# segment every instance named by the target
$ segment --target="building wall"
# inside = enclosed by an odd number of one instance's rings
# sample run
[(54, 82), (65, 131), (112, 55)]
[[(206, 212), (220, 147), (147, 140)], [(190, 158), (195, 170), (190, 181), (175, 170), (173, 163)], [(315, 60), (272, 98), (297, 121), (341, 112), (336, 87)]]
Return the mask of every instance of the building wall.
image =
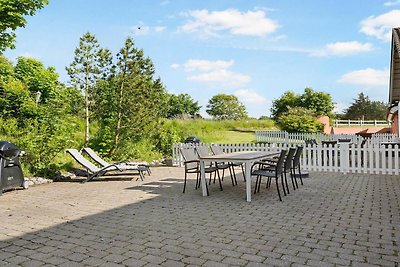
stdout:
[(391, 133), (399, 135), (398, 128), (399, 130), (398, 125), (398, 112), (395, 112), (392, 117)]

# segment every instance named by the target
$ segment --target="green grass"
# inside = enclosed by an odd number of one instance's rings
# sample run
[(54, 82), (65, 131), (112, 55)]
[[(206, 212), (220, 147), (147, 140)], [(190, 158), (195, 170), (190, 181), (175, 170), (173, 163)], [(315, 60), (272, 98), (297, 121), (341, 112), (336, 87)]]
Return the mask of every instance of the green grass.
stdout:
[(276, 129), (274, 122), (271, 120), (259, 120), (253, 119), (237, 121), (231, 120), (210, 120), (198, 119), (196, 120), (174, 120), (179, 133), (182, 138), (181, 142), (188, 136), (196, 136), (201, 139), (205, 143), (244, 143), (255, 142), (255, 130), (269, 130)]

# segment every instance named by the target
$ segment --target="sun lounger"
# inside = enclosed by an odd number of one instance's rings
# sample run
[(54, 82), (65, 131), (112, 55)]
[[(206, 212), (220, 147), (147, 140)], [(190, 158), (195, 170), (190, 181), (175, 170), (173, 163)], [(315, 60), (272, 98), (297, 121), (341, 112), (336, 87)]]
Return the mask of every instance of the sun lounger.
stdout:
[[(130, 170), (128, 169), (138, 167), (144, 168), (149, 175), (151, 174), (150, 165), (146, 162), (127, 162), (123, 161), (118, 163), (112, 163), (118, 166), (122, 169), (125, 170), (125, 169)], [(84, 152), (92, 159), (102, 167), (108, 166), (113, 164), (109, 163), (103, 159), (92, 149), (88, 147), (82, 149), (82, 152)]]
[(144, 180), (144, 176), (143, 171), (147, 171), (144, 167), (136, 166), (129, 166), (129, 168), (123, 168), (123, 165), (111, 164), (107, 166), (100, 168), (95, 165), (83, 156), (78, 150), (74, 149), (67, 149), (66, 152), (72, 156), (77, 162), (85, 168), (88, 174), (88, 178), (83, 182), (87, 182), (93, 179), (93, 178), (105, 175), (108, 171), (113, 171), (134, 170), (138, 172), (142, 181)]

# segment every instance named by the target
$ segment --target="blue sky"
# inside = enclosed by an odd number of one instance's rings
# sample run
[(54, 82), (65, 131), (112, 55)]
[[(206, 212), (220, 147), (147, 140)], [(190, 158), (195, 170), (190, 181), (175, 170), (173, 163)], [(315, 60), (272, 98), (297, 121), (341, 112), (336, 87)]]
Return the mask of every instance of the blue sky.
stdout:
[(40, 11), (33, 17), (29, 17), (27, 27), (17, 30), (16, 49), (6, 51), (5, 55), (12, 60), (21, 55), (39, 59), (47, 66), (54, 66), (60, 74), (60, 80), (67, 83), (69, 79), (64, 67), (71, 63), (80, 38), (87, 30), (96, 36), (102, 47), (111, 49), (115, 54), (122, 47), (127, 36), (132, 36), (137, 47), (144, 49), (145, 55), (150, 57), (155, 65), (156, 71), (170, 93), (188, 93), (203, 106), (201, 114), (205, 115), (205, 108), (209, 99), (219, 93), (234, 94), (245, 104), (250, 116), (269, 115), (272, 100), (289, 90), (302, 94), (305, 87), (311, 87), (315, 90), (330, 93), (336, 105), (336, 110), (341, 111), (350, 105), (361, 91), (372, 99), (387, 102), (390, 59), (390, 47), (391, 27), (400, 27), (400, 0), (206, 0), (141, 0), (50, 0), (50, 4)]

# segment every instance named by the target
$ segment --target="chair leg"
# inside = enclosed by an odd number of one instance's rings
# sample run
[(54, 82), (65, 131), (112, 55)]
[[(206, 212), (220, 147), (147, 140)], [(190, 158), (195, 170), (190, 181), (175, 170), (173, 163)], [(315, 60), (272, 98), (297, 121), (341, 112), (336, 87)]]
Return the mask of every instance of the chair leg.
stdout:
[(295, 183), (296, 179), (295, 174), (295, 170), (293, 169), (290, 170), (292, 184), (293, 186), (293, 190), (297, 189), (296, 188)]
[(285, 196), (286, 196), (286, 192), (284, 182), (284, 177), (282, 173), (281, 175), (281, 181), (283, 189), (284, 195)]
[(235, 184), (232, 172), (231, 167), (230, 165), (228, 168), (229, 170), (232, 183), (233, 186), (235, 186)]
[(217, 176), (218, 174), (218, 179), (220, 187), (221, 192), (223, 190), (221, 180), (221, 178), (219, 174), (218, 170), (216, 170)]
[(254, 190), (254, 194), (256, 194), (257, 193), (257, 189), (259, 180), (259, 176), (257, 176)]
[(187, 178), (187, 174), (185, 171), (184, 185), (183, 189), (183, 193), (185, 193), (186, 184)]
[(300, 181), (301, 181), (301, 185), (303, 185), (302, 177), (300, 165), (298, 166)]
[(287, 193), (287, 194), (291, 193), (289, 191), (287, 179), (287, 173), (285, 172), (284, 174), (286, 187)]
[(237, 181), (235, 172), (234, 168), (235, 167), (231, 165), (230, 167), (229, 165), (231, 172), (232, 170), (234, 181), (235, 181), (235, 185), (237, 185)]
[(140, 177), (141, 181), (144, 181), (144, 173), (143, 172), (139, 170), (138, 172), (139, 172)]
[(279, 200), (282, 201), (280, 192), (278, 184), (278, 177), (275, 177), (277, 190), (278, 192)]
[(196, 174), (196, 184), (195, 189), (197, 190), (200, 186), (200, 174), (198, 171)]
[(241, 167), (244, 180), (244, 182), (246, 182), (245, 171), (243, 165), (243, 164), (240, 165)]
[(260, 192), (260, 187), (262, 180), (262, 176), (258, 176), (260, 177), (259, 180), (258, 187), (258, 191), (256, 192)]

